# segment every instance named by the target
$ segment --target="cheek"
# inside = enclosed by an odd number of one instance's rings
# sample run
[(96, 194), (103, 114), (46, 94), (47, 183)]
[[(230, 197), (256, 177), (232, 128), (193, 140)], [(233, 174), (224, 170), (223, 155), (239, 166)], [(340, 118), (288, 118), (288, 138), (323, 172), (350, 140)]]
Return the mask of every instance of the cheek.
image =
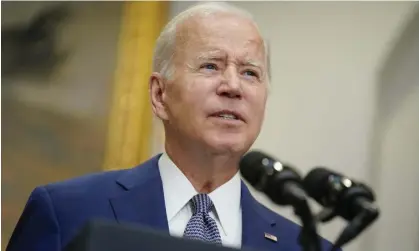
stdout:
[(185, 103), (189, 101), (186, 98), (188, 97), (183, 95), (184, 90), (183, 92), (181, 85), (180, 87), (177, 83), (173, 83), (171, 86), (166, 89), (165, 102), (166, 106), (169, 116), (169, 120), (171, 120), (173, 124), (178, 124), (182, 122), (184, 120), (183, 117), (187, 116), (188, 112), (188, 111), (184, 108), (189, 106)]
[(248, 99), (252, 109), (253, 109), (258, 112), (263, 111), (265, 110), (265, 106), (267, 101), (267, 92), (265, 87), (260, 86), (260, 87), (251, 88), (248, 90), (247, 91), (247, 99)]
[(182, 98), (189, 107), (187, 108), (199, 112), (203, 112), (208, 105), (212, 105), (208, 103), (214, 98), (216, 84), (213, 80), (201, 77), (197, 77), (189, 82), (185, 87), (182, 94)]
[(201, 98), (206, 96), (206, 94), (213, 84), (207, 79), (199, 77), (193, 76), (188, 75), (190, 74), (186, 74), (185, 78), (177, 80), (175, 85), (173, 89), (174, 95), (178, 100), (185, 101), (189, 103), (199, 102), (203, 99)]
[(266, 101), (266, 92), (264, 91), (254, 91), (250, 97), (250, 100), (249, 105), (252, 112), (252, 118), (254, 118), (254, 126), (258, 127), (258, 129), (261, 125), (263, 121), (265, 113)]
[(199, 114), (202, 112), (205, 102), (204, 98), (208, 95), (205, 95), (204, 88), (200, 88), (200, 84), (186, 81), (179, 81), (169, 89), (167, 93), (167, 106), (170, 113), (171, 113), (174, 120), (178, 120), (178, 123), (185, 124), (189, 126), (193, 126), (197, 123), (195, 122), (200, 118)]

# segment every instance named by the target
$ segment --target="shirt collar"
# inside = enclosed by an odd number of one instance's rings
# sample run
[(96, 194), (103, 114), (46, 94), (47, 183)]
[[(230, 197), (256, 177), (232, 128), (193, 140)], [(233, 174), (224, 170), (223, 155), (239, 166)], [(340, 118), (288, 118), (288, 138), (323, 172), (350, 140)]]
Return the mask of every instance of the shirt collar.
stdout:
[(163, 186), (164, 196), (166, 211), (168, 221), (169, 223), (190, 200), (194, 196), (198, 193), (196, 191), (187, 178), (173, 162), (166, 153), (163, 153), (160, 158), (158, 163)]
[[(198, 194), (188, 179), (173, 162), (166, 153), (163, 153), (159, 160), (159, 167), (161, 179), (162, 179), (167, 218), (169, 222), (174, 218), (184, 206), (186, 206), (192, 197)], [(240, 213), (241, 179), (240, 174), (238, 171), (233, 178), (209, 194), (216, 210), (216, 214), (221, 224), (222, 229), (226, 235), (228, 235), (235, 231), (235, 226), (238, 224), (236, 215)]]
[(233, 178), (209, 194), (209, 198), (210, 197), (215, 207), (222, 228), (225, 234), (228, 235), (236, 231), (237, 221), (238, 217), (235, 217), (240, 213), (241, 207), (240, 208), (241, 185), (241, 181), (240, 174), (238, 171)]

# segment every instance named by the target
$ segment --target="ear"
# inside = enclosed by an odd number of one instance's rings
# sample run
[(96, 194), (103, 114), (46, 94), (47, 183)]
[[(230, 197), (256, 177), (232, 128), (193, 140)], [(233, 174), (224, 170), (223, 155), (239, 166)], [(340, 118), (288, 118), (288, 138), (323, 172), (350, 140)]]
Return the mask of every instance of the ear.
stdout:
[(160, 73), (155, 72), (151, 74), (149, 82), (149, 92), (151, 101), (152, 109), (155, 115), (161, 119), (162, 120), (167, 120), (168, 118), (167, 112), (166, 109), (166, 105), (164, 101), (164, 97), (166, 89), (165, 83), (164, 79)]

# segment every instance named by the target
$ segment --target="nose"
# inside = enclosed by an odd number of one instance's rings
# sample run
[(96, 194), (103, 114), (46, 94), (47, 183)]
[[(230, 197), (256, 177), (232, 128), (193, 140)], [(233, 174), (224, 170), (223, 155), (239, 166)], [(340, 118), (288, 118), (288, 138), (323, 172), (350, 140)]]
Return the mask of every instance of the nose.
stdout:
[(242, 90), (241, 81), (237, 71), (234, 67), (228, 67), (224, 72), (223, 77), (222, 75), (222, 80), (217, 90), (218, 95), (230, 98), (240, 99), (242, 96)]

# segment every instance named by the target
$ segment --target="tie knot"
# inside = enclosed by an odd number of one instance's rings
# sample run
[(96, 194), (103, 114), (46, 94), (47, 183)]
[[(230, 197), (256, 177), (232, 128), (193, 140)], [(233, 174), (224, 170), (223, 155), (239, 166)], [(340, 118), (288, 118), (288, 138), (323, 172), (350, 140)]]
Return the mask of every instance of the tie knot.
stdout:
[(213, 206), (213, 203), (209, 196), (206, 194), (197, 194), (191, 199), (192, 203), (192, 210), (193, 214), (202, 213), (206, 213), (210, 212)]

